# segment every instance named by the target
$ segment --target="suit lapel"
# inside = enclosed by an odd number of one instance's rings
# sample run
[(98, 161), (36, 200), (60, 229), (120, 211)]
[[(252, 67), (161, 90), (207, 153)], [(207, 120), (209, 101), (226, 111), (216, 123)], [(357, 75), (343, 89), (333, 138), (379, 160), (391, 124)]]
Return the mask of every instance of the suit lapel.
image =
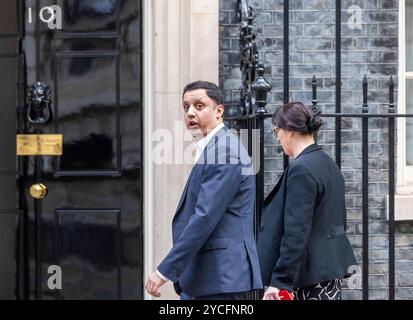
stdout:
[(200, 157), (195, 165), (194, 165), (188, 178), (184, 189), (177, 207), (174, 218), (175, 218), (181, 209), (185, 201), (188, 190), (189, 185), (192, 178), (196, 170), (205, 163), (204, 160), (207, 152), (222, 136), (226, 134), (228, 128), (224, 126), (224, 127), (217, 132), (215, 136), (214, 135), (205, 148), (202, 155)]
[(196, 166), (198, 165), (195, 164), (191, 171), (191, 172), (188, 178), (185, 186), (183, 191), (175, 213), (175, 215), (178, 213), (182, 206), (186, 197), (189, 184), (192, 177), (196, 169)]
[(219, 130), (211, 139), (208, 143), (200, 159), (206, 155), (209, 149), (216, 145), (219, 139), (225, 135), (229, 129), (225, 126)]

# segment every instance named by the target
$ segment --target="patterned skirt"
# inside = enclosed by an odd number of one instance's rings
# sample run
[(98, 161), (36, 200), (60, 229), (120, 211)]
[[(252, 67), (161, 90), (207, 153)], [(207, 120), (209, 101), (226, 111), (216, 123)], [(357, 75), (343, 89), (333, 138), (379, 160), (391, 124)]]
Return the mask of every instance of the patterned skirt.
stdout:
[(341, 296), (342, 284), (343, 279), (333, 279), (335, 280), (328, 281), (311, 286), (298, 288), (294, 290), (294, 299), (297, 300), (341, 300)]

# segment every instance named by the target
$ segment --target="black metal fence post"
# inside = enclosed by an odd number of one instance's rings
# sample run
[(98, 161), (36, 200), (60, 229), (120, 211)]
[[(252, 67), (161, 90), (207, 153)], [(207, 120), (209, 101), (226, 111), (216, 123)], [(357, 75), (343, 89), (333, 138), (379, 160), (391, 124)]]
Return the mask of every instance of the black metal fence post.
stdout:
[[(317, 80), (315, 75), (314, 74), (312, 81), (312, 110), (315, 115), (318, 111), (317, 104), (318, 104), (317, 95)], [(316, 143), (318, 139), (317, 134), (317, 133), (314, 133), (314, 139)]]
[[(362, 250), (363, 258), (362, 272), (363, 290), (363, 300), (369, 300), (369, 230), (368, 228), (369, 218), (368, 197), (369, 199), (368, 182), (368, 149), (368, 118), (363, 116), (362, 121), (362, 226), (363, 238), (362, 242), (363, 252)], [(363, 81), (363, 102), (362, 113), (367, 115), (368, 111), (368, 83), (366, 75)]]
[(317, 106), (318, 102), (317, 97), (317, 80), (315, 75), (314, 74), (312, 81), (312, 109), (313, 113), (316, 113), (318, 110)]
[(252, 9), (246, 0), (238, 0), (238, 14), (241, 25), (240, 30), (240, 67), (242, 74), (243, 87), (241, 93), (241, 111), (243, 115), (253, 113), (251, 85), (255, 80), (255, 75), (256, 71), (255, 68), (258, 61), (258, 54), (257, 47), (255, 42), (256, 36), (252, 26), (254, 19), (254, 14)]
[(271, 85), (264, 79), (264, 75), (265, 71), (263, 62), (259, 62), (257, 65), (257, 72), (258, 76), (256, 80), (252, 85), (252, 89), (254, 93), (255, 99), (256, 108), (255, 112), (256, 116), (256, 127), (259, 131), (259, 150), (260, 156), (259, 161), (260, 165), (256, 180), (256, 203), (255, 232), (257, 237), (259, 227), (263, 203), (264, 201), (264, 136), (264, 123), (266, 110), (265, 107), (267, 103), (267, 93), (271, 91)]
[[(335, 42), (336, 48), (336, 114), (341, 113), (341, 0), (336, 0), (336, 20), (335, 24), (336, 28), (336, 44)], [(341, 133), (342, 123), (341, 125), (342, 118), (337, 116), (336, 121), (336, 146), (335, 150), (336, 154), (336, 161), (337, 165), (341, 168)]]
[[(389, 208), (388, 206), (389, 214), (389, 300), (395, 300), (395, 217), (394, 213), (395, 183), (395, 118), (390, 116), (388, 120), (389, 148)], [(395, 114), (394, 95), (394, 82), (391, 76), (389, 87), (389, 114)]]
[[(283, 45), (284, 50), (283, 55), (283, 71), (284, 77), (283, 84), (284, 104), (287, 104), (289, 101), (289, 76), (290, 72), (289, 65), (289, 0), (284, 0), (283, 19), (284, 19), (283, 34), (284, 32), (283, 39), (284, 42)], [(284, 154), (283, 157), (284, 169), (288, 167), (289, 161), (289, 157)]]

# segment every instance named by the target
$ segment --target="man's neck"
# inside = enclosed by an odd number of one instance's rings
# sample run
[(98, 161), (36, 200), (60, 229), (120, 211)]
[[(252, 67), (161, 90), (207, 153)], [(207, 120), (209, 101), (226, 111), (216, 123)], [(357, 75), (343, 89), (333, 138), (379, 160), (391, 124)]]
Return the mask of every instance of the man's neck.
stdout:
[(223, 122), (223, 121), (219, 122), (218, 122), (214, 128), (208, 128), (206, 131), (206, 133), (203, 133), (202, 136), (194, 136), (196, 142), (197, 140), (197, 142), (207, 137), (209, 133), (210, 134), (213, 131), (219, 126), (224, 123)]

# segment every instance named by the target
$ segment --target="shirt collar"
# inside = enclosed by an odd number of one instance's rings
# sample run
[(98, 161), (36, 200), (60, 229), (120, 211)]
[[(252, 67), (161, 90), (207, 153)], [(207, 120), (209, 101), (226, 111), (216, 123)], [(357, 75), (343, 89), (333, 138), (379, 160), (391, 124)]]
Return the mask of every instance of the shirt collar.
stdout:
[(218, 133), (218, 131), (225, 127), (224, 123), (221, 123), (218, 125), (212, 130), (206, 136), (201, 139), (195, 144), (196, 152), (196, 161), (194, 162), (198, 162), (197, 161), (203, 152), (205, 148), (208, 144), (211, 139)]

